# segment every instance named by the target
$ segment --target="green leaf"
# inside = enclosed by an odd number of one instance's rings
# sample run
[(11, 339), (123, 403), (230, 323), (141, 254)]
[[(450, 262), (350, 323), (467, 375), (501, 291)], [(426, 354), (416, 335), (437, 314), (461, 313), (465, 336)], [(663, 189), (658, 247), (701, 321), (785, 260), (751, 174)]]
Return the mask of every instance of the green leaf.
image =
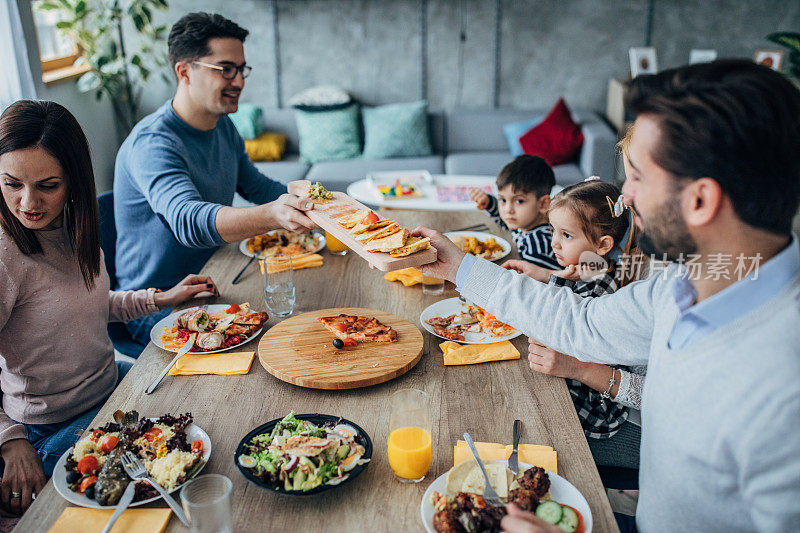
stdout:
[(61, 30), (67, 30), (72, 29), (72, 28), (74, 24), (72, 21), (62, 20), (57, 22), (56, 23), (56, 27)]
[(85, 0), (79, 0), (75, 5), (74, 9), (74, 13), (77, 18), (81, 18), (86, 14), (87, 10), (87, 5)]
[(137, 31), (141, 32), (145, 29), (146, 23), (144, 19), (141, 14), (137, 13), (131, 16), (135, 27)]
[(152, 21), (152, 11), (146, 6), (142, 6), (141, 8), (141, 12), (149, 25)]
[(42, 2), (34, 4), (34, 5), (37, 10), (42, 11), (49, 11), (62, 9), (60, 5), (50, 2)]
[(96, 72), (90, 71), (85, 74), (79, 79), (77, 83), (77, 87), (80, 92), (88, 92), (99, 89), (102, 85), (102, 81), (100, 77)]
[(766, 37), (769, 41), (782, 45), (792, 50), (800, 51), (800, 34), (793, 32), (777, 32), (771, 34)]

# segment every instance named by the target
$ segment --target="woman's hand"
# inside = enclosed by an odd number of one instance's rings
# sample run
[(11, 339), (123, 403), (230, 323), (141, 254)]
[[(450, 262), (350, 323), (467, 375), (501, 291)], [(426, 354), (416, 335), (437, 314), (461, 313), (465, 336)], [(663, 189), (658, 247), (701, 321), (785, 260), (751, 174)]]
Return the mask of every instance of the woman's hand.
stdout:
[(501, 266), (502, 268), (518, 272), (546, 284), (549, 281), (552, 271), (522, 260), (506, 260)]
[(0, 453), (5, 464), (2, 480), (0, 480), (0, 503), (4, 509), (17, 514), (22, 514), (32, 503), (35, 494), (39, 494), (43, 488), (46, 482), (41, 460), (38, 454), (27, 439), (20, 438), (5, 442), (0, 449)]
[(430, 244), (437, 250), (437, 261), (420, 267), (424, 275), (435, 277), (447, 280), (455, 283), (456, 274), (463, 259), (466, 254), (460, 249), (449, 239), (437, 231), (422, 227), (417, 227), (412, 233), (412, 235), (431, 238)]
[(481, 210), (485, 210), (489, 204), (489, 196), (483, 191), (477, 188), (471, 188), (468, 193), (471, 200), (476, 201), (476, 207)]
[(216, 296), (220, 296), (219, 292), (210, 276), (191, 274), (186, 277), (174, 287), (164, 292), (157, 292), (154, 296), (154, 303), (161, 309), (173, 307), (190, 299), (201, 292), (209, 292)]
[(585, 363), (580, 361), (575, 358), (556, 351), (544, 345), (533, 339), (529, 338), (529, 364), (532, 370), (542, 373), (559, 377), (576, 379), (580, 380), (581, 369)]
[(562, 530), (556, 526), (546, 522), (532, 513), (522, 510), (516, 505), (512, 503), (507, 506), (508, 514), (501, 520), (501, 526), (504, 532), (511, 533), (560, 533)]

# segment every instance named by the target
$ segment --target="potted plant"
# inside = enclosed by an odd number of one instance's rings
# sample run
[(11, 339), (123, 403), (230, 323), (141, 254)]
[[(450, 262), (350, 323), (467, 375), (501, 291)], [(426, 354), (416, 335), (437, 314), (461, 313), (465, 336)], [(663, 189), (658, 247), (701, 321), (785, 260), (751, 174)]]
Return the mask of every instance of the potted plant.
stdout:
[[(165, 68), (167, 61), (165, 50), (155, 48), (157, 43), (162, 42), (168, 26), (153, 26), (153, 10), (165, 10), (168, 6), (167, 0), (44, 0), (35, 4), (36, 10), (61, 10), (62, 16), (56, 27), (70, 36), (77, 45), (82, 54), (75, 64), (87, 64), (90, 70), (79, 79), (77, 84), (79, 91), (86, 93), (94, 92), (98, 101), (105, 95), (111, 100), (121, 135), (126, 136), (140, 118), (140, 101), (144, 85), (155, 70), (160, 70), (163, 78), (169, 80)], [(136, 33), (134, 47), (126, 40), (124, 28), (128, 19)]]
[(783, 46), (789, 49), (789, 53), (787, 63), (787, 67), (784, 72), (787, 76), (794, 79), (795, 83), (800, 82), (800, 33), (794, 32), (777, 32), (766, 36), (767, 40)]

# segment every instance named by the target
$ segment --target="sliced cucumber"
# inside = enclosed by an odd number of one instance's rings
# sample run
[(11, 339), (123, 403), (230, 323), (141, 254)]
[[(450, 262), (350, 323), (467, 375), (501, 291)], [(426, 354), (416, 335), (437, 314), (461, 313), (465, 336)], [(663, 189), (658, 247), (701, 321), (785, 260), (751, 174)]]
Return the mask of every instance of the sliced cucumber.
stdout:
[(550, 524), (558, 524), (562, 517), (563, 513), (562, 506), (556, 502), (552, 501), (546, 501), (539, 504), (535, 512), (536, 516), (537, 516)]
[(566, 533), (573, 533), (578, 529), (579, 519), (577, 513), (571, 508), (567, 506), (562, 506), (562, 510), (563, 514), (561, 520), (555, 525)]

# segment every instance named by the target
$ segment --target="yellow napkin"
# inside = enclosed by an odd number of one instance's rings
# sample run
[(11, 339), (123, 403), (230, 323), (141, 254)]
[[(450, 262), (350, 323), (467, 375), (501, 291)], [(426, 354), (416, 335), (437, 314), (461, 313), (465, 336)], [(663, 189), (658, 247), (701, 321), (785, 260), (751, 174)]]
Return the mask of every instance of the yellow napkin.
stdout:
[(457, 365), (481, 363), (491, 361), (511, 360), (520, 358), (520, 352), (512, 345), (509, 340), (487, 344), (476, 344), (462, 345), (452, 341), (445, 341), (439, 345), (444, 357), (444, 365)]
[(421, 283), (423, 277), (421, 271), (412, 267), (388, 272), (383, 277), (388, 281), (400, 281), (406, 287)]
[[(113, 513), (114, 509), (95, 509), (75, 507), (67, 507), (47, 533), (73, 533), (77, 531), (84, 533), (100, 533)], [(164, 531), (170, 518), (171, 510), (167, 508), (141, 508), (139, 509), (128, 509), (122, 513), (111, 530), (112, 533), (118, 533), (130, 531), (136, 531), (160, 533)]]
[(226, 375), (247, 374), (254, 358), (255, 352), (238, 352), (209, 354), (201, 353), (192, 353), (190, 352), (180, 358), (170, 370), (168, 375), (188, 375), (209, 374)]
[[(311, 254), (309, 255), (296, 258), (292, 258), (292, 266), (293, 270), (297, 270), (305, 268), (318, 267), (323, 266), (323, 257), (318, 254)], [(276, 265), (267, 264), (267, 270), (269, 274), (281, 271), (288, 269), (286, 268), (281, 268)], [(260, 261), (262, 275), (264, 271), (264, 260)]]
[[(557, 474), (557, 453), (552, 447), (540, 445), (520, 444), (518, 448), (518, 459), (520, 463), (526, 463), (543, 468)], [(504, 460), (511, 456), (512, 446), (493, 443), (476, 442), (475, 445), (481, 460)], [(454, 448), (454, 465), (464, 461), (472, 459), (472, 455), (465, 441), (459, 440)]]

